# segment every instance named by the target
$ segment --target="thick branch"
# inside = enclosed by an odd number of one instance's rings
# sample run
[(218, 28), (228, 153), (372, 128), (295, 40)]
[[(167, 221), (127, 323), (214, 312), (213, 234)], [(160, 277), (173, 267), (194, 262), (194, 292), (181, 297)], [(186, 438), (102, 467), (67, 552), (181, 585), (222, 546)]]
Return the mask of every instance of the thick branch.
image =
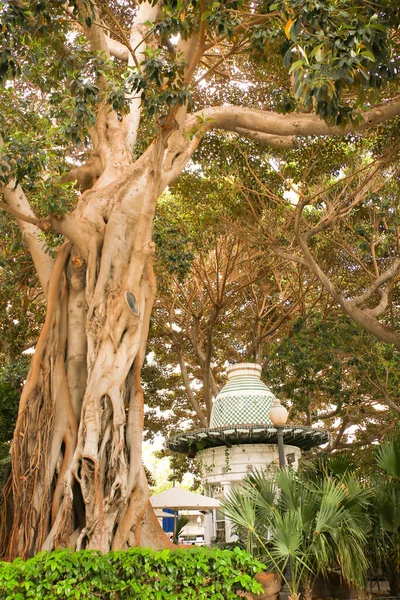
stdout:
[(206, 5), (205, 0), (200, 0), (200, 28), (198, 38), (198, 45), (196, 51), (192, 57), (187, 70), (185, 74), (184, 81), (185, 84), (189, 84), (194, 72), (200, 61), (203, 55), (205, 47), (205, 41), (206, 21), (204, 17), (204, 14), (206, 10)]
[[(155, 23), (159, 10), (159, 3), (156, 3), (153, 7), (151, 2), (144, 2), (140, 4), (130, 35), (129, 41), (128, 66), (137, 66), (144, 60), (146, 47), (145, 39), (149, 29), (145, 22)], [(140, 96), (130, 101), (130, 112), (124, 120), (126, 131), (127, 146), (129, 151), (132, 151), (136, 142), (140, 119), (142, 102)]]
[(298, 256), (298, 255), (285, 252), (281, 247), (274, 244), (270, 246), (274, 253), (283, 258), (286, 260), (289, 260), (296, 263), (301, 264), (305, 266), (309, 266), (306, 260), (302, 257)]
[(49, 283), (54, 264), (54, 260), (48, 251), (47, 244), (41, 237), (41, 230), (38, 225), (38, 220), (35, 216), (23, 191), (20, 185), (14, 188), (12, 182), (2, 190), (7, 203), (3, 208), (9, 208), (11, 213), (16, 219), (35, 266), (45, 297), (47, 298)]
[(163, 176), (160, 188), (160, 193), (178, 177), (197, 148), (200, 142), (200, 137), (196, 135), (190, 140), (181, 140), (181, 143), (173, 144), (169, 144), (167, 151), (163, 169)]
[[(362, 310), (351, 300), (346, 300), (342, 294), (327, 276), (315, 259), (312, 254), (301, 231), (301, 219), (302, 211), (307, 202), (303, 202), (299, 205), (295, 221), (295, 228), (296, 238), (300, 246), (309, 268), (322, 284), (329, 293), (349, 316), (353, 318), (362, 328), (368, 331), (378, 338), (386, 343), (394, 344), (396, 348), (400, 349), (400, 334), (390, 329), (385, 325), (379, 322), (375, 316), (373, 310)], [(379, 312), (381, 308), (381, 302), (377, 307)]]
[(258, 143), (262, 145), (278, 148), (294, 149), (299, 147), (299, 142), (297, 141), (295, 136), (283, 136), (273, 135), (269, 134), (242, 128), (238, 127), (233, 127), (229, 130)]
[(97, 179), (99, 178), (102, 173), (102, 165), (99, 157), (93, 154), (84, 165), (78, 166), (73, 168), (67, 173), (61, 177), (61, 183), (77, 181), (79, 190), (83, 192), (92, 188)]
[[(103, 27), (99, 24), (101, 20), (97, 8), (92, 4), (92, 8), (95, 12), (95, 18), (93, 23), (93, 15), (88, 13), (88, 8), (84, 0), (79, 0), (77, 3), (78, 10), (83, 18), (83, 23), (82, 27), (93, 51), (101, 51), (108, 55), (109, 55), (109, 50), (105, 33)], [(92, 20), (91, 26), (87, 26), (85, 19), (88, 17)]]
[(398, 274), (400, 270), (400, 257), (393, 262), (390, 268), (383, 272), (371, 285), (364, 293), (357, 297), (351, 301), (357, 306), (370, 299), (373, 294), (378, 291), (380, 287)]
[(125, 45), (118, 41), (110, 37), (106, 37), (106, 39), (108, 50), (111, 56), (113, 56), (124, 62), (128, 62), (129, 54), (129, 50)]
[[(92, 137), (95, 148), (98, 152), (103, 170), (102, 174), (97, 183), (98, 188), (100, 184), (104, 186), (114, 180), (120, 173), (122, 169), (129, 165), (131, 161), (131, 157), (126, 145), (126, 139), (116, 112), (106, 105), (100, 105), (98, 112), (96, 126), (93, 130)], [(84, 0), (78, 0), (77, 7), (84, 21), (82, 25), (84, 33), (88, 40), (92, 51), (99, 52), (104, 52), (108, 57), (110, 54), (107, 39), (104, 28), (102, 27), (98, 8), (93, 5), (94, 15), (89, 13)], [(96, 85), (102, 90), (106, 90), (108, 85), (105, 77), (102, 75), (96, 79)], [(92, 23), (90, 27), (87, 26), (86, 21), (87, 16), (91, 19)]]
[(371, 126), (379, 124), (400, 114), (400, 100), (396, 98), (376, 106), (367, 111), (361, 112), (362, 122), (357, 125), (349, 124), (344, 127), (331, 126), (314, 114), (304, 113), (296, 113), (283, 115), (272, 111), (264, 111), (238, 106), (222, 106), (212, 107), (194, 114), (186, 121), (188, 130), (198, 125), (198, 118), (203, 121), (205, 130), (222, 129), (233, 131), (239, 129), (279, 136), (321, 136), (332, 135), (339, 136), (361, 130)]

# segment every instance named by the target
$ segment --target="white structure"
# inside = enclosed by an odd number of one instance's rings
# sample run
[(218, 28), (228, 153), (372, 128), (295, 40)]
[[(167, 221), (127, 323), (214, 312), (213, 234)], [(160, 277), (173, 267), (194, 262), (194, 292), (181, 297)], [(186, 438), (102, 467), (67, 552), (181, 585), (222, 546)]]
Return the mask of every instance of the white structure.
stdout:
[[(264, 470), (269, 466), (278, 466), (278, 452), (276, 446), (269, 444), (261, 444), (242, 444), (230, 447), (221, 447), (209, 448), (199, 452), (199, 458), (203, 484), (213, 490), (221, 485), (223, 480), (226, 484), (233, 485), (241, 480), (250, 472), (254, 470)], [(285, 445), (285, 453), (287, 464), (296, 469), (301, 456), (301, 451), (297, 446)], [(214, 498), (219, 497), (214, 493), (208, 493)]]
[(211, 532), (209, 524), (213, 522), (210, 511), (216, 512), (220, 504), (217, 499), (200, 494), (195, 493), (183, 488), (177, 486), (150, 497), (150, 501), (159, 518), (172, 518), (174, 516), (161, 510), (167, 508), (187, 517), (189, 521), (182, 531), (182, 539), (184, 543), (197, 545), (208, 544), (211, 542)]
[[(278, 430), (283, 437), (284, 445), (285, 464), (297, 468), (301, 453), (301, 448), (306, 449), (328, 442), (329, 436), (327, 432), (307, 427), (288, 425), (279, 428), (273, 424), (270, 418), (270, 412), (276, 400), (272, 392), (261, 380), (261, 366), (253, 363), (244, 363), (231, 366), (228, 370), (228, 382), (219, 393), (213, 405), (209, 428), (194, 431), (184, 432), (169, 439), (168, 446), (171, 450), (183, 453), (196, 453), (200, 462), (203, 484), (208, 495), (216, 499), (221, 499), (234, 486), (238, 485), (245, 475), (256, 469), (262, 470), (269, 466), (279, 467), (279, 456), (277, 444)], [(212, 518), (205, 518), (206, 541), (233, 541), (231, 523), (216, 509)]]
[(150, 501), (154, 509), (160, 509), (167, 508), (175, 510), (189, 510), (208, 511), (219, 507), (219, 502), (214, 498), (192, 492), (184, 488), (178, 487), (173, 487), (150, 497)]

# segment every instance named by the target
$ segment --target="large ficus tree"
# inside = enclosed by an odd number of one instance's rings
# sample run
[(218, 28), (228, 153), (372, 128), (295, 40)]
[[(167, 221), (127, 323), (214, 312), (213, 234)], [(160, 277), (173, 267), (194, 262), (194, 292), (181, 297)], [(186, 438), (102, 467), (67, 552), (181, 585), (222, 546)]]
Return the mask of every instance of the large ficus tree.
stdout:
[(152, 224), (158, 197), (180, 175), (206, 133), (222, 129), (266, 144), (289, 148), (299, 143), (298, 136), (343, 135), (386, 121), (400, 114), (400, 100), (378, 97), (380, 89), (396, 75), (395, 1), (371, 2), (348, 0), (280, 0), (272, 4), (268, 1), (154, 0), (150, 2), (91, 0), (13, 0), (2, 4), (0, 71), (3, 82), (1, 97), (1, 207), (7, 227), (14, 218), (33, 261), (48, 310), (21, 398), (12, 451), (12, 474), (6, 490), (2, 546), (8, 559), (63, 545), (109, 550), (142, 544), (158, 547), (168, 544), (151, 509), (141, 455), (144, 401), (140, 378), (156, 284), (153, 268)]

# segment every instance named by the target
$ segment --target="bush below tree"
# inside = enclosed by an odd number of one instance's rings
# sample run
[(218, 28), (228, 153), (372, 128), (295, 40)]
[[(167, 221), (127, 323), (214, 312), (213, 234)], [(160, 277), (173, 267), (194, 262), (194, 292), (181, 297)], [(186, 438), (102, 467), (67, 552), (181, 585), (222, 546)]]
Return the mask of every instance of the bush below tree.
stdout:
[(62, 599), (93, 600), (99, 598), (103, 600), (209, 600), (235, 600), (238, 592), (251, 592), (258, 595), (263, 588), (253, 577), (263, 569), (262, 564), (238, 548), (233, 551), (201, 548), (155, 551), (148, 549), (136, 548), (126, 551), (118, 551), (105, 554), (95, 551), (74, 552), (69, 550), (61, 550), (49, 553), (43, 551), (27, 561), (18, 558), (12, 563), (0, 562), (0, 600), (49, 600)]

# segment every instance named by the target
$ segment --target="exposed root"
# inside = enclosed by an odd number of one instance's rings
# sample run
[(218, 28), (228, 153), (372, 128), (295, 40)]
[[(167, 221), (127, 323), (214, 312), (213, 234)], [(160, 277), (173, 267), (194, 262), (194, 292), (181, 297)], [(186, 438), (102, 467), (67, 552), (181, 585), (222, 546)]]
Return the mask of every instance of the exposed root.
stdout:
[(140, 545), (141, 539), (141, 520), (146, 510), (149, 495), (146, 477), (142, 466), (135, 486), (130, 496), (129, 505), (119, 526), (113, 540), (112, 549), (114, 550), (124, 548), (131, 533), (130, 546), (136, 546)]
[(46, 346), (46, 342), (49, 334), (49, 330), (52, 323), (54, 308), (58, 304), (61, 279), (63, 274), (64, 267), (69, 255), (71, 249), (71, 245), (68, 241), (59, 248), (52, 275), (49, 283), (48, 304), (46, 318), (37, 343), (34, 356), (32, 362), (29, 379), (24, 387), (20, 400), (19, 411), (19, 418), (24, 411), (30, 396), (33, 392), (38, 383), (41, 372), (41, 363)]
[(55, 407), (58, 418), (63, 418), (64, 422), (64, 432), (63, 436), (64, 450), (64, 456), (53, 497), (52, 512), (52, 524), (54, 522), (59, 510), (64, 486), (64, 477), (72, 461), (76, 445), (78, 427), (72, 405), (65, 368), (65, 353), (67, 338), (67, 316), (68, 296), (66, 292), (62, 298), (61, 307), (61, 317), (59, 341), (55, 367), (55, 375), (58, 378), (56, 390)]

